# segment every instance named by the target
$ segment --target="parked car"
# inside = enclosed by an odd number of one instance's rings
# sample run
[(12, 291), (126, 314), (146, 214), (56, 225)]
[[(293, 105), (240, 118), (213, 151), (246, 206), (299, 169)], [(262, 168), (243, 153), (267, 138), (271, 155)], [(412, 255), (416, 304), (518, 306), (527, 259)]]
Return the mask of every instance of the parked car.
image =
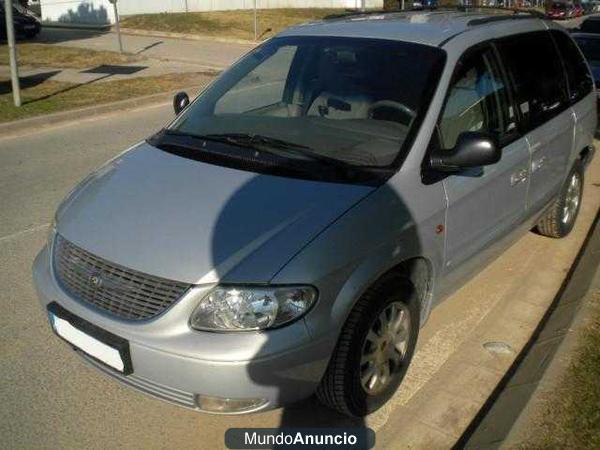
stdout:
[(575, 17), (582, 17), (585, 13), (584, 7), (580, 3), (576, 3), (573, 5)]
[(176, 119), (155, 135), (118, 156), (83, 181), (59, 206), (46, 246), (34, 262), (33, 278), (53, 330), (96, 368), (129, 385), (174, 404), (212, 413), (242, 414), (278, 407), (316, 394), (323, 403), (347, 415), (363, 416), (380, 408), (396, 391), (412, 359), (419, 332), (433, 308), (531, 229), (555, 239), (570, 234), (581, 204), (585, 166), (591, 160), (597, 119), (595, 90), (589, 69), (574, 41), (561, 26), (525, 14), (522, 20), (483, 13), (447, 12), (430, 15), (420, 13), (351, 15), (291, 28), (257, 47), (221, 76), (192, 103), (184, 92), (175, 96)]
[(582, 51), (589, 65), (590, 65), (595, 82), (596, 87), (600, 89), (600, 34), (584, 33), (573, 33), (572, 36)]
[[(36, 36), (41, 30), (41, 22), (35, 14), (19, 4), (13, 4), (13, 22), (16, 34), (30, 39)], [(6, 37), (6, 20), (4, 3), (0, 3), (0, 38)]]
[(426, 10), (424, 9), (434, 10), (438, 8), (438, 0), (415, 0), (413, 3), (413, 9), (416, 10)]
[(574, 31), (589, 34), (600, 34), (600, 16), (593, 16), (585, 19), (577, 30)]
[(548, 10), (547, 13), (547, 18), (554, 20), (563, 20), (570, 19), (576, 17), (577, 13), (574, 5), (562, 2), (554, 2)]

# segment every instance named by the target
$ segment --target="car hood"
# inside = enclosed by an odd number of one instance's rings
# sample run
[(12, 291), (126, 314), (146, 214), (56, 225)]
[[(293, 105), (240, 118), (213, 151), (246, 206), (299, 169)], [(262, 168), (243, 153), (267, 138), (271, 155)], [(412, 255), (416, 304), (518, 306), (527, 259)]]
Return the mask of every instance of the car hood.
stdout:
[(298, 252), (338, 217), (370, 193), (373, 187), (312, 181), (258, 174), (194, 161), (170, 154), (143, 143), (110, 162), (82, 182), (65, 201), (57, 213), (57, 230), (63, 237), (84, 249), (111, 262), (142, 272), (169, 279), (196, 284), (221, 282), (232, 283), (267, 283)]

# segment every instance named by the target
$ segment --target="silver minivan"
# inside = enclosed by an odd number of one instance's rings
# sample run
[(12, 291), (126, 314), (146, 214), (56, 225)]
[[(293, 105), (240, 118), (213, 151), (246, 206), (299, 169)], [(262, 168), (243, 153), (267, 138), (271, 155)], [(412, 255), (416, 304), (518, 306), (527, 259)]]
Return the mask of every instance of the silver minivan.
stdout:
[(176, 119), (155, 135), (114, 158), (83, 181), (60, 205), (46, 246), (33, 264), (34, 281), (54, 332), (97, 369), (130, 386), (169, 402), (210, 413), (239, 414), (275, 408), (316, 394), (324, 404), (351, 416), (363, 416), (381, 407), (400, 385), (414, 352), (418, 334), (433, 308), (530, 229), (555, 239), (569, 234), (580, 208), (585, 166), (592, 157), (596, 120), (596, 96), (590, 70), (572, 39), (561, 27), (528, 14), (494, 15), (478, 12), (429, 12), (425, 13), (350, 14), (292, 28), (254, 49), (218, 78), (192, 104), (184, 93), (175, 98)]

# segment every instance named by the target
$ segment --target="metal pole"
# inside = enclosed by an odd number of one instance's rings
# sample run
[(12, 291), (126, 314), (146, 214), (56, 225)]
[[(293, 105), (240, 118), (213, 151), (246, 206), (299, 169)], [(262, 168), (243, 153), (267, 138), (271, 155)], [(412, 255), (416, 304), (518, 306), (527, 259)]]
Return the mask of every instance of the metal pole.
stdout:
[(115, 18), (115, 23), (118, 39), (119, 49), (120, 53), (124, 53), (121, 34), (120, 27), (120, 23), (117, 5), (117, 1), (112, 1), (113, 5)]
[(366, 8), (366, 0), (361, 0), (361, 10), (363, 10), (363, 12)]
[(22, 105), (20, 88), (18, 70), (15, 36), (13, 20), (13, 11), (12, 0), (5, 0), (5, 13), (7, 37), (9, 52), (10, 63), (11, 79), (14, 103), (16, 107), (20, 107)]
[(254, 40), (257, 41), (258, 39), (258, 26), (257, 7), (257, 0), (254, 0)]

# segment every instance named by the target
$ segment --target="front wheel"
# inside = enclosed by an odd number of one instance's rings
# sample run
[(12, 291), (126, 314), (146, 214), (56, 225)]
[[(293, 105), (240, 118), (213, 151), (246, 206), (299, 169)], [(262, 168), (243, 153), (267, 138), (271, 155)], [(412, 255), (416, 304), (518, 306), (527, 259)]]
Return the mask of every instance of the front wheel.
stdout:
[(399, 283), (393, 283), (393, 287), (382, 285), (369, 289), (357, 303), (346, 322), (327, 370), (317, 391), (317, 396), (323, 404), (346, 415), (357, 417), (361, 417), (371, 413), (383, 406), (394, 394), (405, 375), (415, 349), (419, 328), (419, 313), (418, 300), (414, 289), (408, 281), (403, 280)]
[(583, 191), (584, 176), (582, 163), (578, 160), (570, 173), (558, 197), (552, 206), (541, 219), (537, 226), (537, 231), (542, 235), (554, 238), (562, 238), (567, 236), (573, 228), (580, 209)]

